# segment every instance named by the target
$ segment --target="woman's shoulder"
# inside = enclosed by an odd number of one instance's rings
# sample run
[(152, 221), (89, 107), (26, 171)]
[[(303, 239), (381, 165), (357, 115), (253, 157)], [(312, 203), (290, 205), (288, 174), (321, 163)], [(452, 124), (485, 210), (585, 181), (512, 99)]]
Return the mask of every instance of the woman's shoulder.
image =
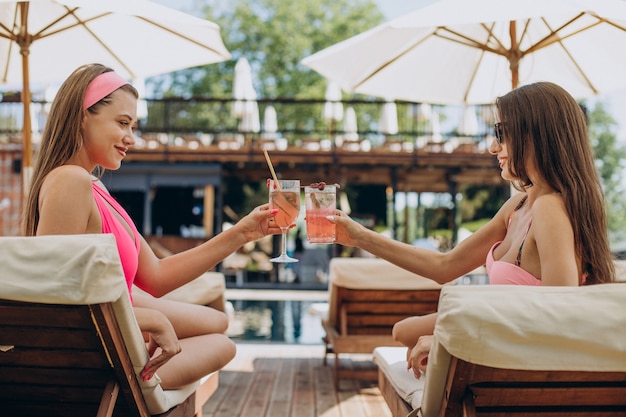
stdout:
[(91, 184), (91, 175), (84, 169), (77, 166), (66, 165), (56, 168), (46, 175), (42, 184), (39, 196), (40, 218), (38, 229), (38, 234), (96, 233), (100, 233), (102, 228)]
[(62, 183), (66, 185), (79, 185), (81, 184), (90, 186), (93, 176), (83, 168), (76, 165), (62, 165), (52, 170), (44, 179), (44, 183), (52, 184)]
[(54, 190), (58, 193), (63, 191), (72, 195), (91, 192), (92, 176), (85, 169), (75, 165), (63, 165), (52, 170), (44, 179), (41, 189), (41, 192), (44, 196), (48, 190)]
[(551, 193), (549, 194), (544, 194), (537, 197), (532, 207), (533, 215), (537, 214), (548, 213), (554, 213), (555, 210), (566, 211), (565, 203), (561, 194), (557, 193)]
[(555, 194), (545, 194), (536, 198), (531, 209), (531, 212), (533, 223), (537, 224), (545, 228), (556, 227), (560, 225), (570, 224), (570, 221), (566, 206), (562, 196), (559, 194), (553, 193)]

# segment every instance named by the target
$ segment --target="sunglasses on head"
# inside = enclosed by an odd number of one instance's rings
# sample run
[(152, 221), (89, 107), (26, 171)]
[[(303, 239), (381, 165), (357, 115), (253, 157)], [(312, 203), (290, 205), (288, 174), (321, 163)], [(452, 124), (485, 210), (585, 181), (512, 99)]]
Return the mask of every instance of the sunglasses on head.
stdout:
[(503, 141), (503, 124), (504, 123), (500, 122), (494, 124), (494, 135), (496, 140), (499, 145), (502, 145)]

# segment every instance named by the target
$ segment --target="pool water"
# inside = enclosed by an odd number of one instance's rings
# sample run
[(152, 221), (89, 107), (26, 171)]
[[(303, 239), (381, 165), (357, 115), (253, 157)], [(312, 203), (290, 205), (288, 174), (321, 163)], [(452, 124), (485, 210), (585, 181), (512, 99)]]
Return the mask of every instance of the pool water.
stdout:
[(235, 341), (258, 342), (268, 342), (294, 344), (323, 344), (322, 339), (325, 333), (321, 324), (321, 320), (328, 303), (322, 301), (302, 300), (247, 300), (230, 300), (229, 314), (231, 318), (231, 323), (227, 332), (228, 336)]

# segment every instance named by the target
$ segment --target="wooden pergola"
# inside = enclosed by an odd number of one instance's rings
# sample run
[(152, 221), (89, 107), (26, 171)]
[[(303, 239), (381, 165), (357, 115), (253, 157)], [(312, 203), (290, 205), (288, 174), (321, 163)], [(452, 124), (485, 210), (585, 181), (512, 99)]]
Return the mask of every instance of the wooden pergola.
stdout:
[[(338, 148), (327, 150), (311, 150), (290, 145), (286, 150), (273, 150), (269, 152), (274, 167), (279, 176), (285, 178), (299, 178), (303, 184), (321, 181), (335, 182), (344, 187), (348, 185), (385, 185), (394, 192), (429, 192), (457, 194), (464, 186), (474, 185), (495, 186), (506, 186), (500, 175), (500, 169), (494, 156), (486, 152), (456, 150), (451, 152), (421, 150), (403, 151), (375, 148), (368, 151), (355, 151)], [(268, 178), (270, 174), (261, 145), (253, 143), (238, 149), (227, 149), (214, 145), (193, 149), (183, 146), (173, 146), (154, 148), (137, 148), (128, 154), (122, 167), (113, 177), (135, 173), (137, 175), (152, 175), (152, 180), (143, 180), (147, 185), (149, 181), (155, 185), (154, 175), (159, 173), (171, 183), (179, 182), (198, 185), (205, 180), (209, 198), (205, 205), (217, 208), (217, 213), (205, 213), (206, 223), (216, 224), (218, 231), (221, 220), (220, 199), (213, 193), (213, 188), (221, 179), (230, 178), (253, 182)], [(121, 181), (127, 186), (134, 181), (125, 176)], [(457, 224), (453, 228), (453, 237), (456, 238)], [(211, 180), (208, 175), (209, 171), (215, 172)], [(146, 210), (150, 205), (146, 201)]]
[[(273, 150), (269, 152), (273, 165), (281, 178), (299, 178), (302, 183), (315, 182), (323, 179), (341, 184), (379, 184), (391, 186), (395, 191), (432, 192), (448, 193), (451, 188), (466, 185), (486, 185), (493, 186), (504, 185), (495, 157), (485, 152), (464, 152), (392, 151), (382, 148), (376, 148), (369, 151), (351, 151), (337, 148), (328, 151), (318, 150), (313, 151), (292, 146), (285, 150)], [(195, 164), (214, 163), (221, 164), (222, 177), (234, 177), (246, 181), (256, 181), (269, 177), (269, 171), (261, 146), (251, 146), (238, 149), (221, 149), (216, 146), (208, 146), (197, 149), (190, 149), (183, 147), (172, 147), (157, 149), (136, 148), (126, 156), (125, 164), (144, 163), (183, 164)]]

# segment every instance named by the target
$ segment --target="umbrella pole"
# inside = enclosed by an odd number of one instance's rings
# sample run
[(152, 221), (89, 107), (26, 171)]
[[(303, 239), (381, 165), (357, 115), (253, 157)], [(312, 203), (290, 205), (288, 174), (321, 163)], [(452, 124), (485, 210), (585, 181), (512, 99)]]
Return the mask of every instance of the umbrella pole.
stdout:
[(23, 124), (22, 133), (23, 141), (22, 162), (23, 194), (26, 195), (29, 189), (32, 172), (32, 145), (31, 138), (32, 138), (30, 106), (31, 100), (31, 96), (29, 88), (28, 61), (27, 52), (22, 56), (23, 68), (23, 78), (24, 80), (22, 92), (23, 112)]
[(514, 20), (509, 22), (509, 33), (511, 45), (511, 48), (509, 52), (509, 63), (511, 72), (512, 80), (512, 89), (518, 88), (519, 82), (519, 73), (520, 51), (519, 45), (517, 39), (517, 22)]
[(28, 14), (29, 2), (19, 2), (20, 9), (21, 29), (18, 42), (22, 59), (22, 73), (23, 85), (21, 97), (23, 105), (23, 117), (22, 138), (23, 142), (22, 159), (22, 191), (24, 196), (27, 195), (30, 185), (32, 174), (32, 142), (31, 144), (32, 133), (30, 108), (31, 100), (29, 73), (29, 48), (31, 41), (28, 32)]

